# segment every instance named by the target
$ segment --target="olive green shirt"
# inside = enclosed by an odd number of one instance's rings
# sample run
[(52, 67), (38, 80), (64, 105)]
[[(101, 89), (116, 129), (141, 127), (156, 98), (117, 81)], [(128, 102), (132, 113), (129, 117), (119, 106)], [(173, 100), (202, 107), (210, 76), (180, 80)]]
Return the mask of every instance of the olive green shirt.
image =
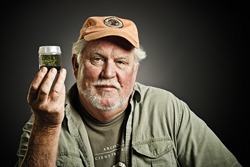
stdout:
[[(137, 167), (175, 167), (179, 166), (188, 167), (241, 167), (238, 161), (216, 136), (206, 124), (192, 112), (186, 104), (167, 91), (160, 89), (143, 85), (136, 82), (134, 86), (134, 90), (130, 100), (131, 111), (127, 119), (125, 137), (125, 160), (126, 166)], [(94, 159), (90, 143), (84, 122), (73, 106), (72, 100), (77, 91), (75, 84), (67, 94), (65, 105), (65, 117), (63, 121), (60, 135), (56, 165), (70, 167), (70, 166), (87, 167), (94, 167)], [(19, 159), (17, 166), (21, 164), (27, 149), (28, 141), (32, 126), (33, 116), (23, 128), (23, 133), (21, 137), (20, 146), (17, 153)]]

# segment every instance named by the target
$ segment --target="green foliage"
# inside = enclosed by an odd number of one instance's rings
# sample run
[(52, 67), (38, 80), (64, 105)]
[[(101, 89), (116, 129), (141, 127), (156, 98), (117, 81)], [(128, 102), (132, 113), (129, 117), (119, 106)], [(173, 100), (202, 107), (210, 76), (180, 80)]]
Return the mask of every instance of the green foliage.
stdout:
[(43, 62), (45, 65), (46, 66), (55, 66), (57, 62), (57, 61), (53, 55), (53, 61), (52, 59), (50, 55), (49, 54), (49, 58), (47, 58), (43, 57)]

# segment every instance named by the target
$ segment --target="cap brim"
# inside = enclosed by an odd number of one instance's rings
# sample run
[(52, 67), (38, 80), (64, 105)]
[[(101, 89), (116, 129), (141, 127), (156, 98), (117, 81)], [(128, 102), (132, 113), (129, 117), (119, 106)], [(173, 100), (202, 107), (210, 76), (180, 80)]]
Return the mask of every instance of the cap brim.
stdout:
[(106, 31), (93, 32), (84, 36), (84, 38), (86, 41), (90, 41), (105, 37), (110, 36), (118, 36), (124, 38), (130, 42), (134, 47), (139, 48), (139, 45), (134, 39), (124, 32), (121, 33), (119, 30), (119, 32), (114, 30), (110, 31), (109, 29), (109, 31), (105, 30)]

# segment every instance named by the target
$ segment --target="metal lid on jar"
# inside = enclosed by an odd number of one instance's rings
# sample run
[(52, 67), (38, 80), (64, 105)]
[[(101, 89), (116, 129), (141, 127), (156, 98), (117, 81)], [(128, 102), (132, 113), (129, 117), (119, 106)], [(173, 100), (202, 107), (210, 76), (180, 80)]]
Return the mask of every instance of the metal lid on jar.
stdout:
[(45, 55), (50, 54), (61, 54), (61, 50), (59, 46), (40, 46), (39, 49), (38, 53), (41, 54)]

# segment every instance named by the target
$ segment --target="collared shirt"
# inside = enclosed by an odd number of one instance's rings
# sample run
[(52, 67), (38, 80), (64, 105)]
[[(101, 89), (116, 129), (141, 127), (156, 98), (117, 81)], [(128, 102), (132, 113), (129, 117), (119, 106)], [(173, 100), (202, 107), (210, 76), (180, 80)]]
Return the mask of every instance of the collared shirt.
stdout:
[[(130, 100), (131, 111), (126, 124), (125, 143), (126, 166), (139, 167), (164, 167), (162, 166), (175, 167), (181, 166), (186, 167), (239, 167), (241, 166), (233, 155), (223, 144), (206, 124), (206, 123), (196, 116), (183, 101), (180, 100), (171, 93), (162, 89), (146, 86), (136, 82), (134, 86), (134, 90)], [(72, 104), (72, 98), (77, 92), (75, 84), (67, 94), (65, 105), (65, 117), (63, 121), (60, 135), (56, 165), (63, 166), (94, 167), (94, 161), (92, 152), (86, 129), (84, 123)], [(33, 115), (23, 129), (23, 133), (21, 137), (20, 146), (17, 153), (19, 160), (18, 164), (20, 165), (26, 152), (33, 121)]]

